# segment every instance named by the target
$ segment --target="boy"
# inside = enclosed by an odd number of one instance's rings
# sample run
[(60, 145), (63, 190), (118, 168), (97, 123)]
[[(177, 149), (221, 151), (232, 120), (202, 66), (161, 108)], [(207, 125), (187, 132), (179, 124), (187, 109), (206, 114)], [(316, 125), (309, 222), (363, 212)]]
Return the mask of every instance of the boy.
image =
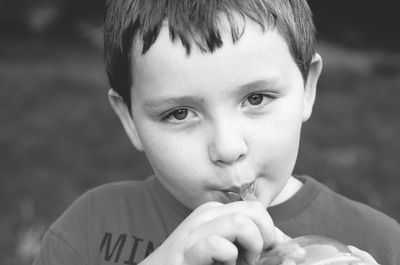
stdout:
[[(156, 174), (142, 182), (131, 181), (106, 185), (89, 191), (74, 203), (50, 228), (44, 239), (43, 248), (35, 264), (235, 264), (240, 261), (255, 265), (262, 250), (271, 252), (270, 264), (297, 264), (304, 258), (304, 251), (287, 238), (310, 234), (328, 236), (366, 251), (351, 249), (366, 262), (373, 263), (369, 253), (381, 264), (390, 265), (400, 264), (400, 229), (397, 222), (368, 207), (344, 198), (309, 177), (294, 177), (292, 173), (297, 156), (301, 126), (311, 115), (318, 78), (322, 68), (322, 60), (314, 50), (314, 29), (309, 8), (304, 0), (168, 1), (109, 0), (105, 29), (105, 57), (110, 84), (109, 100), (134, 146), (145, 153)], [(253, 184), (256, 201), (236, 201), (234, 194)]]

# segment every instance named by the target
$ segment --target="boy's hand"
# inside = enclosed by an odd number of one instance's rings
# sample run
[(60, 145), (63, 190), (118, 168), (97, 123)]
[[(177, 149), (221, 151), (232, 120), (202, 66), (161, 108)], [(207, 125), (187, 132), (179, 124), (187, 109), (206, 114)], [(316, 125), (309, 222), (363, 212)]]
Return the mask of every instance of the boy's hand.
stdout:
[(277, 245), (269, 251), (263, 253), (260, 259), (256, 265), (294, 265), (303, 262), (305, 259), (306, 253), (304, 249), (299, 246), (297, 242), (290, 240), (285, 242), (284, 242)]
[(180, 224), (171, 235), (167, 238), (163, 244), (144, 260), (142, 264), (209, 265), (220, 263), (230, 265), (235, 265), (239, 256), (248, 264), (252, 265), (257, 262), (263, 249), (266, 249), (279, 243), (287, 241), (288, 237), (275, 228), (271, 218), (261, 203), (254, 201), (240, 201), (227, 204), (212, 202), (207, 203), (199, 207)]
[(372, 256), (368, 253), (357, 248), (353, 246), (348, 246), (353, 255), (361, 259), (362, 261), (363, 262), (358, 262), (357, 265), (369, 265), (378, 264)]

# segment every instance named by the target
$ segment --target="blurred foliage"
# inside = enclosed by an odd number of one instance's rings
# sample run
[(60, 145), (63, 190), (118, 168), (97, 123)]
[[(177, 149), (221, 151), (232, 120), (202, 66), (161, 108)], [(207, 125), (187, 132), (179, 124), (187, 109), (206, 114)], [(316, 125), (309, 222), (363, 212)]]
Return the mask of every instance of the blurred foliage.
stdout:
[[(400, 34), (398, 34), (398, 10), (396, 1), (392, 0), (375, 1), (369, 0), (342, 0), (330, 1), (308, 0), (314, 14), (319, 36), (325, 39), (357, 48), (381, 48), (398, 50), (400, 46)], [(66, 36), (82, 35), (82, 24), (89, 24), (101, 27), (105, 12), (105, 1), (89, 0), (0, 0), (0, 31), (9, 35), (31, 35)]]
[(398, 34), (398, 27), (399, 23), (398, 14), (398, 1), (394, 0), (372, 1), (374, 0), (353, 0), (349, 1), (345, 0), (326, 1), (314, 0), (308, 0), (314, 15), (315, 24), (317, 25), (318, 35), (320, 38), (358, 49), (363, 48), (375, 48), (395, 50), (399, 50), (400, 46), (400, 34)]
[(67, 35), (72, 36), (80, 33), (79, 26), (82, 23), (89, 23), (97, 25), (101, 25), (103, 20), (105, 7), (105, 1), (87, 0), (82, 1), (78, 0), (16, 0), (12, 1), (4, 0), (0, 0), (0, 30), (8, 35), (24, 35), (28, 34), (32, 35), (63, 36)]

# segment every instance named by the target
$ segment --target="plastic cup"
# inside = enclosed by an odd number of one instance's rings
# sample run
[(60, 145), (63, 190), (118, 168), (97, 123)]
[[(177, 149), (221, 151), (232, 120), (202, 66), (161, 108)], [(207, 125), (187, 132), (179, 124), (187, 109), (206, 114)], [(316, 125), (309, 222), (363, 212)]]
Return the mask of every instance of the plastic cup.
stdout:
[[(361, 261), (360, 258), (353, 255), (348, 247), (342, 243), (333, 239), (326, 237), (312, 235), (308, 236), (303, 236), (292, 239), (301, 246), (306, 252), (306, 257), (304, 261), (297, 265), (349, 265), (354, 264)], [(265, 265), (270, 264), (266, 258), (261, 258), (257, 265)]]

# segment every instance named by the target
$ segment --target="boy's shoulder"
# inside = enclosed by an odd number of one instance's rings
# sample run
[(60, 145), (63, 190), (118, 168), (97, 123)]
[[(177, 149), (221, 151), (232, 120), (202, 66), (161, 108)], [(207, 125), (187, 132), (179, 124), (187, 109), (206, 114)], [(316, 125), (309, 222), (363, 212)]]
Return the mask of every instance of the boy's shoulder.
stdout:
[[(142, 196), (147, 192), (146, 185), (147, 179), (145, 180), (134, 180), (113, 182), (100, 185), (92, 188), (86, 191), (75, 200), (69, 206), (56, 221), (52, 224), (52, 228), (58, 227), (64, 220), (71, 220), (72, 218), (79, 220), (85, 220), (88, 218), (81, 218), (82, 217), (90, 215), (96, 212), (112, 211), (118, 205), (127, 198), (133, 198)], [(80, 218), (74, 218), (75, 216), (79, 216)]]
[(322, 203), (327, 207), (325, 211), (332, 211), (335, 216), (332, 221), (336, 222), (339, 229), (338, 233), (342, 237), (344, 242), (349, 245), (353, 245), (365, 250), (374, 256), (380, 264), (400, 264), (400, 255), (398, 248), (400, 245), (400, 225), (396, 220), (383, 212), (363, 203), (353, 200), (326, 188), (328, 195)]
[(308, 187), (308, 193), (315, 194), (315, 198), (310, 201), (309, 207), (322, 214), (322, 216), (326, 215), (335, 220), (339, 221), (350, 226), (352, 224), (354, 229), (360, 228), (382, 232), (376, 229), (379, 227), (383, 227), (381, 229), (385, 230), (396, 229), (400, 236), (400, 228), (399, 224), (396, 220), (384, 213), (368, 205), (345, 196), (333, 190), (327, 186), (310, 177), (305, 176)]
[(308, 217), (320, 222), (322, 218), (332, 220), (342, 220), (346, 225), (353, 220), (359, 220), (367, 226), (378, 223), (399, 227), (398, 222), (380, 211), (375, 209), (370, 206), (352, 199), (344, 196), (315, 179), (309, 176), (304, 175), (302, 176), (296, 176), (303, 184), (302, 188), (291, 198), (282, 204), (269, 208), (269, 212), (275, 217), (274, 221), (283, 222), (302, 217)]
[(322, 187), (320, 195), (322, 197), (321, 202), (321, 207), (326, 206), (330, 206), (325, 210), (335, 210), (337, 214), (342, 213), (341, 219), (342, 218), (348, 222), (352, 220), (357, 220), (357, 222), (361, 222), (360, 225), (368, 228), (377, 230), (376, 224), (379, 224), (383, 229), (387, 228), (389, 229), (394, 227), (396, 229), (400, 232), (400, 227), (398, 222), (393, 218), (389, 216), (383, 212), (371, 206), (361, 202), (355, 200), (345, 196), (333, 190), (322, 184), (321, 183)]
[[(42, 259), (57, 260), (63, 260), (63, 262), (54, 262), (50, 264), (69, 264), (70, 257), (79, 257), (79, 264), (89, 264), (89, 260), (103, 259), (107, 261), (112, 258), (116, 260), (126, 258), (126, 262), (130, 261), (131, 257), (144, 255), (162, 242), (166, 237), (177, 225), (181, 221), (182, 215), (175, 216), (176, 210), (172, 205), (173, 200), (164, 195), (161, 185), (153, 175), (144, 180), (138, 181), (122, 181), (109, 183), (98, 186), (87, 191), (74, 201), (50, 227), (44, 237)], [(141, 243), (141, 249), (131, 247)]]
[(92, 188), (88, 190), (83, 193), (76, 199), (72, 203), (66, 210), (63, 215), (67, 214), (71, 211), (76, 212), (83, 212), (87, 213), (91, 211), (91, 209), (99, 207), (103, 209), (112, 209), (112, 205), (118, 205), (122, 201), (127, 199), (125, 198), (133, 198), (143, 196), (148, 190), (146, 187), (148, 180), (147, 179), (143, 180), (135, 180), (119, 181), (102, 184), (98, 186)]
[(103, 200), (112, 201), (117, 199), (122, 198), (128, 195), (131, 197), (140, 196), (148, 192), (152, 181), (154, 176), (151, 176), (147, 178), (142, 180), (131, 180), (117, 181), (103, 184), (92, 188), (87, 191), (82, 195), (82, 199), (97, 200)]
[(298, 231), (302, 231), (309, 234), (319, 234), (334, 238), (348, 245), (353, 245), (370, 253), (382, 264), (400, 264), (400, 255), (398, 252), (398, 246), (400, 246), (400, 225), (396, 220), (382, 212), (367, 205), (344, 196), (334, 191), (323, 184), (309, 177), (305, 177), (305, 190), (301, 191), (308, 204), (292, 219), (291, 224), (298, 222), (304, 223), (304, 225), (297, 226)]
[(181, 218), (185, 217), (189, 211), (184, 207), (164, 189), (158, 179), (153, 175), (141, 180), (133, 180), (113, 182), (100, 185), (89, 190), (84, 193), (70, 205), (58, 219), (52, 224), (51, 229), (60, 231), (60, 228), (76, 229), (74, 227), (87, 228), (90, 223), (91, 227), (97, 226), (124, 227), (134, 223), (142, 225), (143, 220), (148, 220), (152, 218), (156, 220), (160, 219), (175, 213)]
[[(108, 216), (112, 215), (117, 211), (123, 211), (120, 209), (130, 204), (135, 203), (135, 206), (142, 205), (134, 202), (146, 201), (145, 197), (149, 197), (152, 182), (154, 181), (152, 176), (142, 180), (132, 180), (111, 182), (94, 187), (86, 191), (73, 201), (51, 226), (50, 229), (56, 230), (60, 227), (72, 224), (71, 220), (82, 222), (93, 219), (95, 215), (98, 218), (102, 218), (98, 215)], [(81, 227), (86, 224), (76, 225), (76, 227)]]

